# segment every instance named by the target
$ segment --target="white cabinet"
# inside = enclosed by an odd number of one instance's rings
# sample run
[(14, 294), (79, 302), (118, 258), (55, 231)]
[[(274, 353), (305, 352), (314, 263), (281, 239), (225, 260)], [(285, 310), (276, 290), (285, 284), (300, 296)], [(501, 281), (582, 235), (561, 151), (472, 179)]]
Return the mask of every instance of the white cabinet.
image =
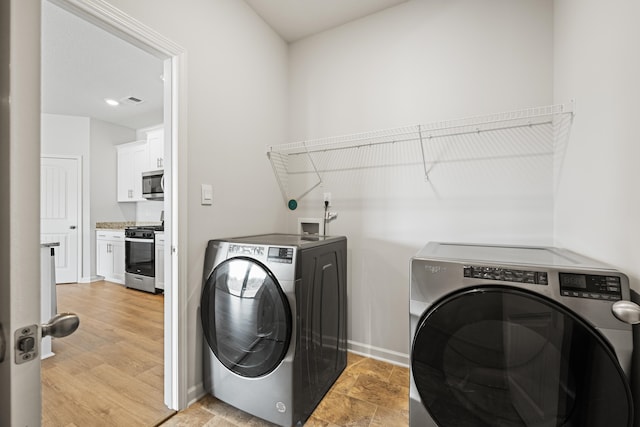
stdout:
[(130, 143), (124, 144), (116, 146), (117, 154), (117, 202), (134, 202), (146, 200), (142, 196), (142, 172), (148, 170), (148, 153), (146, 141), (138, 141)]
[(157, 130), (148, 131), (147, 134), (148, 163), (147, 170), (158, 170), (164, 168), (164, 129), (155, 129)]
[(117, 202), (135, 202), (147, 200), (142, 197), (142, 173), (147, 171), (164, 169), (164, 130), (161, 128), (148, 131), (146, 140), (137, 141), (116, 146), (117, 154)]
[(116, 146), (117, 154), (117, 202), (135, 202), (147, 200), (142, 195), (142, 173), (147, 171), (164, 169), (164, 130), (161, 128), (152, 130), (147, 132), (147, 139), (119, 145)]
[(155, 288), (158, 289), (164, 290), (164, 233), (158, 231), (155, 235)]
[(125, 254), (124, 231), (97, 230), (96, 233), (96, 274), (104, 277), (106, 280), (117, 283), (124, 284), (125, 268)]

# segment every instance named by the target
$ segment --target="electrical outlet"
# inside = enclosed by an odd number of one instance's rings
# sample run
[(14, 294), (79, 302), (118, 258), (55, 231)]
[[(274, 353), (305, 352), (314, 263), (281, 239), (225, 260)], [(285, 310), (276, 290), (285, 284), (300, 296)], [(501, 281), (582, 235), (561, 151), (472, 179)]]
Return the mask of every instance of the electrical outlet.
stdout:
[(329, 205), (331, 205), (331, 194), (330, 192), (326, 192), (322, 194), (324, 195), (323, 196), (324, 202), (328, 202)]

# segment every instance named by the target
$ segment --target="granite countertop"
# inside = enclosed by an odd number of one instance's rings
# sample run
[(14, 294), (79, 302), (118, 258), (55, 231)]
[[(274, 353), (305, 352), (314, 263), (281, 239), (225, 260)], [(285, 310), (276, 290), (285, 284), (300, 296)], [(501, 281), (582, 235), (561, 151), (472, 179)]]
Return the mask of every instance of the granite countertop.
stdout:
[(98, 230), (102, 229), (103, 230), (123, 230), (127, 227), (135, 226), (152, 225), (160, 225), (160, 222), (147, 222), (125, 221), (119, 222), (96, 222), (95, 229)]
[(134, 226), (137, 224), (133, 221), (127, 221), (125, 222), (96, 222), (95, 228), (98, 229), (117, 230), (121, 229), (123, 230), (127, 227)]

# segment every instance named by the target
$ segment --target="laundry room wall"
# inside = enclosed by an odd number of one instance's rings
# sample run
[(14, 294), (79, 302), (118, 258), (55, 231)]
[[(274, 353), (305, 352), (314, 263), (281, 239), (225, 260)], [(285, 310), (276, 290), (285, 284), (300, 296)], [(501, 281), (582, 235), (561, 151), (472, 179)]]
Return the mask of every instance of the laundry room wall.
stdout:
[[(566, 247), (610, 264), (627, 275), (637, 303), (640, 290), (640, 227), (640, 199), (636, 196), (640, 175), (638, 164), (640, 157), (640, 129), (636, 124), (640, 113), (638, 76), (640, 76), (640, 30), (636, 19), (640, 14), (640, 3), (621, 1), (607, 2), (571, 0), (555, 1), (554, 47), (554, 98), (558, 99), (570, 96), (576, 98), (576, 111), (570, 140), (559, 177), (555, 211), (555, 239), (557, 245)], [(636, 414), (640, 412), (640, 351), (640, 328), (634, 326), (634, 353), (632, 369), (632, 391), (636, 397), (635, 406)], [(636, 417), (634, 426), (640, 426), (640, 417)]]
[(640, 29), (636, 19), (640, 14), (640, 3), (621, 1), (608, 2), (571, 0), (555, 1), (555, 49), (554, 98), (559, 99), (573, 96), (576, 100), (576, 112), (559, 182), (555, 215), (556, 219), (555, 239), (557, 244), (611, 264), (629, 276), (632, 288), (640, 292), (640, 222), (638, 218), (640, 207), (637, 186), (640, 181), (638, 162), (640, 158), (640, 128), (637, 124), (640, 113), (640, 85), (637, 80), (640, 75)]
[[(463, 0), (455, 1), (411, 1), (290, 45), (290, 69), (289, 140), (295, 141), (453, 119), (552, 104), (553, 98), (553, 1)], [(323, 184), (299, 201), (301, 207), (289, 213), (289, 231), (297, 231), (297, 218), (322, 217), (323, 192), (330, 192), (337, 219), (329, 224), (327, 233), (348, 236), (349, 300), (349, 337), (351, 349), (408, 364), (409, 342), (409, 259), (429, 241), (535, 244), (548, 245), (553, 242), (553, 142), (519, 137), (506, 141), (471, 136), (443, 143), (428, 143), (428, 160), (432, 162), (443, 152), (456, 152), (447, 162), (431, 163), (427, 181), (419, 158), (411, 159), (408, 165), (393, 167), (368, 167), (403, 150), (399, 144), (380, 149), (365, 148), (338, 154), (337, 168), (330, 172), (321, 172)], [(521, 145), (536, 145), (534, 154), (519, 152)]]
[[(267, 159), (265, 146), (285, 140), (287, 113), (287, 44), (242, 0), (188, 0), (179, 2), (148, 0), (107, 0), (113, 5), (185, 48), (188, 91), (185, 95), (188, 120), (186, 132), (188, 141), (181, 141), (180, 155), (187, 156), (187, 194), (179, 194), (181, 203), (187, 203), (187, 218), (183, 218), (188, 230), (187, 265), (187, 282), (177, 286), (186, 287), (187, 305), (179, 310), (187, 317), (187, 384), (190, 400), (202, 393), (202, 334), (199, 322), (199, 310), (204, 253), (208, 239), (284, 230), (286, 218), (280, 202), (280, 194)], [(200, 204), (200, 187), (202, 183), (213, 185), (213, 204), (205, 207)]]

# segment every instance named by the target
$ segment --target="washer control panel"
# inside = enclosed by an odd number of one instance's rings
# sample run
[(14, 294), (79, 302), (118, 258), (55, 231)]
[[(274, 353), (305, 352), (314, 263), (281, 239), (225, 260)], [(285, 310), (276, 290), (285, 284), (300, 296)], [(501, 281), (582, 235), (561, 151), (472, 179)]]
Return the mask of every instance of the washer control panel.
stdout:
[(268, 261), (273, 262), (284, 263), (291, 264), (293, 259), (293, 252), (294, 252), (293, 248), (281, 247), (269, 247), (268, 252)]
[(259, 256), (263, 256), (265, 250), (263, 246), (250, 245), (230, 244), (228, 252), (234, 254), (248, 255)]
[(560, 289), (562, 296), (604, 300), (612, 300), (614, 301), (622, 299), (621, 282), (620, 277), (615, 276), (584, 274), (568, 273), (559, 273)]
[(548, 276), (547, 272), (523, 270), (498, 267), (482, 266), (464, 265), (464, 277), (469, 278), (473, 278), (531, 284), (548, 285)]

